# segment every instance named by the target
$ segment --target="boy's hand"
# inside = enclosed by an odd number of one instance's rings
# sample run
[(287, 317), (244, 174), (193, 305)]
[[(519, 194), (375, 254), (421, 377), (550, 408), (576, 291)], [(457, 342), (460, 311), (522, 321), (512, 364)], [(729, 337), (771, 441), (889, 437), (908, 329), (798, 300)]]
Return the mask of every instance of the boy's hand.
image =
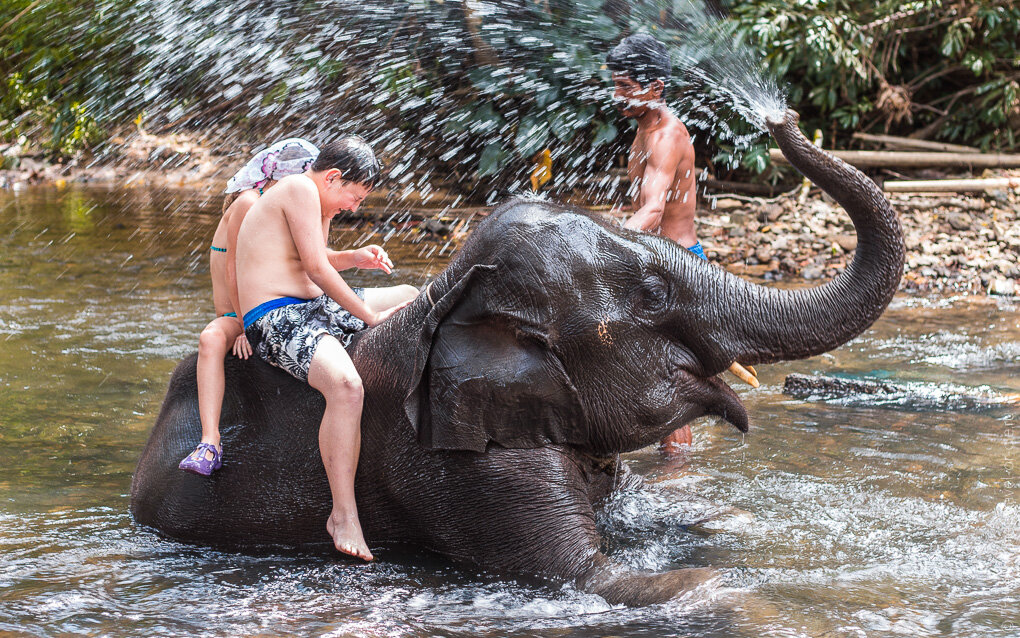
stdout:
[(362, 269), (378, 269), (388, 274), (392, 273), (393, 264), (384, 249), (377, 245), (370, 245), (353, 251), (353, 258), (355, 267)]
[(233, 352), (236, 357), (247, 360), (253, 351), (244, 333), (241, 333), (235, 340), (233, 347)]
[(371, 327), (379, 324), (391, 317), (395, 313), (412, 303), (415, 299), (411, 299), (376, 314), (373, 322), (366, 322)]

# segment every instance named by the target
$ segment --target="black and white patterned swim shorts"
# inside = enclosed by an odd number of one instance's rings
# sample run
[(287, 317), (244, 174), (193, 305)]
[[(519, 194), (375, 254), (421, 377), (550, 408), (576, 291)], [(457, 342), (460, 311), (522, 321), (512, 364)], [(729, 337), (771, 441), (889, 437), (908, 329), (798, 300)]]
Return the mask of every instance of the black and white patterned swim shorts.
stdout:
[[(354, 334), (369, 327), (365, 322), (353, 316), (326, 294), (306, 302), (286, 305), (269, 311), (249, 326), (245, 332), (255, 354), (271, 365), (282, 369), (301, 381), (307, 382), (310, 364), (319, 340), (324, 335), (333, 335), (345, 349), (351, 344)], [(352, 289), (360, 298), (364, 299), (364, 291), (361, 287)]]

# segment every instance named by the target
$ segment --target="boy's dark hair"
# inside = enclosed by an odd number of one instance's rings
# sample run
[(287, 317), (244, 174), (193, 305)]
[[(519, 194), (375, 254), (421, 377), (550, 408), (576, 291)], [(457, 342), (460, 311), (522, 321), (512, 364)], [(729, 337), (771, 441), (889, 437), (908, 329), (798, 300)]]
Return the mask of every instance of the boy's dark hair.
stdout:
[(319, 154), (311, 167), (313, 171), (323, 171), (335, 168), (341, 171), (342, 179), (369, 187), (373, 189), (381, 176), (382, 166), (371, 148), (364, 139), (355, 135), (348, 135), (328, 144), (321, 148)]
[(650, 35), (641, 33), (629, 36), (624, 39), (611, 50), (607, 57), (607, 66), (611, 72), (625, 74), (644, 87), (652, 81), (657, 79), (668, 85), (672, 69), (672, 65), (669, 53), (665, 45)]

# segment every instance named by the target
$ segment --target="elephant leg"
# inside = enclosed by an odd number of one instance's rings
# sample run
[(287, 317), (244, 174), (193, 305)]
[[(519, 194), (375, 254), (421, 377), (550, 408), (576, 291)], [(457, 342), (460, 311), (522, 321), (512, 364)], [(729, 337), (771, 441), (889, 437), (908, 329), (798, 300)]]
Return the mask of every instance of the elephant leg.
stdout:
[(641, 572), (614, 562), (599, 552), (592, 567), (576, 579), (579, 589), (599, 595), (611, 604), (622, 604), (630, 606), (642, 606), (663, 603), (719, 576), (719, 572), (711, 568), (688, 568), (659, 573)]
[[(715, 571), (703, 569), (679, 570), (662, 574), (644, 573), (614, 563), (599, 550), (600, 541), (590, 496), (591, 462), (565, 449), (549, 447), (533, 450), (493, 449), (483, 455), (466, 455), (430, 474), (442, 478), (434, 482), (432, 495), (442, 495), (440, 500), (419, 497), (405, 504), (431, 537), (425, 545), (446, 556), (490, 570), (537, 576), (555, 581), (576, 583), (582, 590), (599, 594), (612, 604), (642, 605), (665, 601), (711, 578)], [(451, 505), (459, 511), (452, 516)]]

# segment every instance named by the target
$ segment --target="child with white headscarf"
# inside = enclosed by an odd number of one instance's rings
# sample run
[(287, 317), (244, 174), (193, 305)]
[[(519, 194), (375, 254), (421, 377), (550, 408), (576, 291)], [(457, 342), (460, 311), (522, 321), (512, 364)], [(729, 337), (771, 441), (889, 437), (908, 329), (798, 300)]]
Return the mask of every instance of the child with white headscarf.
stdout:
[(178, 465), (182, 470), (206, 476), (222, 466), (222, 449), (220, 443), (219, 424), (224, 392), (224, 358), (231, 348), (236, 356), (246, 359), (253, 353), (245, 337), (242, 323), (237, 314), (238, 304), (233, 249), (236, 244), (237, 232), (246, 214), (265, 191), (285, 176), (303, 173), (313, 164), (319, 152), (315, 146), (301, 138), (289, 138), (277, 142), (257, 153), (228, 181), (222, 216), (213, 237), (210, 256), (210, 268), (216, 317), (200, 334), (197, 373), (199, 410), (202, 429), (201, 443)]

